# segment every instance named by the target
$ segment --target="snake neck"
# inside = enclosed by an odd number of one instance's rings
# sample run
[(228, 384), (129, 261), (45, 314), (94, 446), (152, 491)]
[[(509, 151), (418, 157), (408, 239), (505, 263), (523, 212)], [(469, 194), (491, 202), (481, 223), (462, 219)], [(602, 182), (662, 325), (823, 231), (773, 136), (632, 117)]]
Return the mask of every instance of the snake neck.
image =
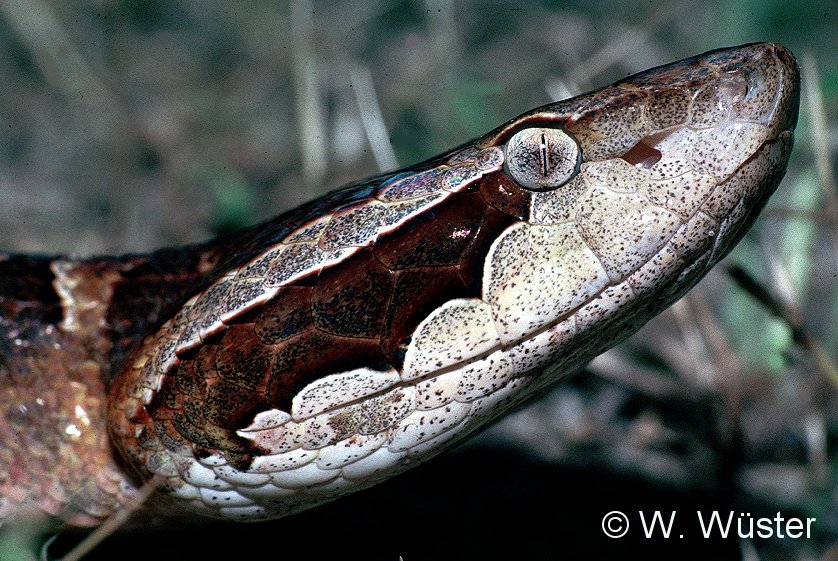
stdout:
[(49, 516), (73, 526), (94, 526), (136, 497), (138, 480), (122, 464), (108, 437), (107, 402), (110, 389), (142, 341), (176, 313), (187, 299), (212, 285), (224, 272), (237, 268), (262, 247), (285, 235), (325, 208), (367, 195), (363, 185), (301, 206), (274, 219), (229, 236), (221, 236), (204, 243), (141, 254), (84, 258), (14, 254), (0, 254), (0, 468), (0, 520)]
[(0, 262), (0, 457), (0, 465), (9, 467), (0, 473), (0, 520), (12, 515), (27, 517), (32, 512), (46, 513), (75, 525), (94, 525), (134, 495), (134, 487), (114, 461), (106, 429), (106, 402), (108, 389), (142, 335), (162, 321), (195, 287), (211, 280), (215, 264), (224, 255), (217, 244), (190, 248), (161, 250), (145, 255), (85, 259), (16, 255), (5, 255)]

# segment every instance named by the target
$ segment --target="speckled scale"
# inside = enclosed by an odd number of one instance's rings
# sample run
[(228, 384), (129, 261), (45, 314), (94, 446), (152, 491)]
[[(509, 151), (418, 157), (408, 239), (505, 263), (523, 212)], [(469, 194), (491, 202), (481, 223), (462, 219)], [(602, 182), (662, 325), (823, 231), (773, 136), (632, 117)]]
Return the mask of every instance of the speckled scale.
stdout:
[[(434, 267), (456, 265), (482, 225), (486, 211), (486, 203), (478, 193), (463, 193), (424, 213), (425, 220), (408, 223), (396, 232), (383, 236), (373, 249), (376, 258), (386, 267), (392, 270), (415, 269), (421, 267)], [(428, 227), (432, 223), (436, 227)]]
[(652, 127), (659, 130), (683, 124), (686, 121), (691, 102), (692, 96), (689, 91), (679, 88), (671, 88), (657, 92), (650, 99), (646, 106), (646, 113)]
[(258, 313), (253, 316), (253, 330), (264, 345), (273, 345), (311, 330), (314, 328), (314, 319), (311, 303), (312, 294), (314, 289), (310, 286), (288, 286), (280, 288), (275, 298), (259, 309)]
[(582, 146), (585, 161), (597, 161), (615, 157), (628, 151), (635, 143), (653, 130), (644, 112), (644, 107), (649, 98), (645, 92), (636, 90), (618, 91), (614, 92), (608, 91), (601, 94), (581, 112), (573, 116), (566, 125), (568, 131), (574, 135)]
[(312, 313), (315, 327), (325, 332), (340, 336), (352, 337), (375, 338), (380, 336), (385, 321), (387, 309), (392, 299), (393, 279), (393, 272), (376, 260), (371, 251), (365, 249), (346, 262), (346, 266), (342, 268), (332, 268), (322, 273), (312, 292), (311, 301)]

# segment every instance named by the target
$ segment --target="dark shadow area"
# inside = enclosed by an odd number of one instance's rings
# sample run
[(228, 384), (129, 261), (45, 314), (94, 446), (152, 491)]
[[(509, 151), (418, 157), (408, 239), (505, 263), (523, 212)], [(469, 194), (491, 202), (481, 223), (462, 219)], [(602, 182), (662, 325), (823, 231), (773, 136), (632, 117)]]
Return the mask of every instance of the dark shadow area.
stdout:
[[(728, 513), (732, 507), (728, 498), (705, 493), (684, 494), (638, 479), (595, 470), (579, 470), (550, 466), (514, 452), (473, 447), (440, 457), (402, 476), (366, 491), (294, 517), (257, 524), (170, 522), (156, 529), (130, 531), (110, 538), (88, 557), (89, 561), (119, 559), (123, 561), (191, 559), (354, 559), (375, 560), (516, 559), (538, 560), (616, 558), (630, 552), (634, 558), (740, 560), (738, 539), (703, 539), (695, 511)], [(670, 539), (662, 539), (660, 525), (655, 530), (656, 537), (646, 539), (637, 513), (642, 510), (648, 519), (658, 509), (668, 524), (672, 511), (677, 513)], [(629, 532), (621, 539), (606, 538), (601, 527), (603, 516), (614, 509), (624, 511), (630, 518)], [(65, 534), (51, 547), (51, 555), (60, 556), (77, 538)]]

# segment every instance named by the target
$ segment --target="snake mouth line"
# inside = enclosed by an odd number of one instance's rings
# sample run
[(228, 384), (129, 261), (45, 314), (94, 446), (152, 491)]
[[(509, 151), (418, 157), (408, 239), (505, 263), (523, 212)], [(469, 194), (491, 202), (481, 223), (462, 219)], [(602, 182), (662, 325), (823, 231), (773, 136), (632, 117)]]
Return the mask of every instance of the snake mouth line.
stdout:
[[(650, 259), (670, 243), (675, 233), (664, 239), (655, 253), (648, 259), (622, 274), (620, 279), (612, 279), (600, 289), (565, 313), (525, 336), (492, 347), (465, 359), (449, 364), (442, 368), (402, 381), (355, 399), (344, 401), (331, 407), (319, 410), (319, 414), (331, 413), (344, 407), (356, 404), (381, 395), (400, 387), (413, 387), (418, 384), (461, 369), (474, 362), (482, 360), (498, 352), (507, 352), (515, 347), (539, 336), (574, 317), (584, 307), (597, 299), (607, 290), (621, 283), (648, 263)], [(767, 123), (784, 123), (787, 119), (777, 113), (787, 110), (782, 105), (783, 96), (791, 85), (782, 60), (773, 52), (762, 51), (761, 55), (774, 57), (780, 75), (776, 79), (778, 83), (768, 109), (759, 120), (759, 124), (766, 124), (766, 132), (777, 131), (774, 135), (767, 138), (746, 158), (722, 178), (715, 181), (717, 186), (730, 180), (780, 136), (787, 128), (778, 130)], [(630, 164), (642, 169), (649, 169), (665, 156), (656, 146), (668, 137), (688, 125), (676, 125), (641, 138), (631, 147), (618, 157)], [(740, 100), (746, 100), (750, 94), (761, 90), (761, 82), (752, 83), (747, 79), (740, 78), (738, 90), (729, 84), (730, 94)], [(715, 189), (700, 202), (691, 214), (679, 216), (682, 226), (691, 220), (704, 208)], [(507, 132), (540, 123), (534, 114), (508, 128)], [(717, 252), (717, 239), (704, 252), (693, 257), (691, 261), (684, 264), (685, 267), (702, 258), (706, 252)], [(752, 120), (738, 119), (739, 115), (732, 110), (730, 115), (721, 125), (740, 120), (757, 122)], [(712, 235), (717, 238), (719, 234), (719, 223), (714, 217), (715, 231)], [(486, 302), (481, 297), (472, 299)], [(398, 368), (391, 371), (401, 374)], [(760, 80), (770, 80), (765, 76)], [(648, 196), (642, 195), (650, 203)]]
[[(557, 318), (549, 322), (526, 336), (495, 346), (468, 358), (409, 380), (402, 380), (390, 386), (355, 399), (346, 401), (321, 411), (317, 414), (329, 414), (348, 406), (354, 405), (375, 397), (381, 396), (398, 388), (407, 388), (464, 368), (470, 364), (490, 357), (496, 353), (509, 351), (548, 332), (564, 322), (574, 319), (579, 311), (596, 300), (607, 290), (625, 282), (630, 277), (644, 266), (670, 243), (675, 233), (663, 240), (657, 251), (647, 260), (628, 271), (619, 280), (611, 280), (587, 299)], [(676, 126), (642, 138), (620, 158), (628, 163), (646, 169), (661, 159), (664, 155), (655, 146), (683, 126)], [(767, 138), (746, 158), (721, 180), (716, 181), (716, 188), (730, 180), (781, 137), (791, 132), (790, 128), (780, 128), (774, 135)], [(690, 266), (707, 254), (716, 252), (719, 239), (719, 226), (717, 222), (715, 230), (712, 234), (714, 240), (705, 251), (693, 257), (684, 267)], [(768, 121), (773, 121), (781, 109), (780, 102), (785, 85), (784, 81), (777, 93)], [(713, 197), (715, 188), (701, 202), (694, 212), (682, 219), (682, 226), (691, 220), (704, 209), (709, 199)], [(545, 367), (539, 366), (530, 371), (518, 373), (517, 377), (526, 376)], [(766, 193), (761, 193), (755, 198), (765, 200), (773, 189), (768, 189)], [(632, 298), (640, 297), (631, 286)], [(472, 300), (486, 302), (481, 297)], [(575, 334), (577, 326), (574, 320), (573, 330)], [(786, 121), (781, 117), (780, 122)], [(508, 384), (514, 377), (506, 382)]]
[[(476, 355), (415, 378), (400, 381), (377, 392), (325, 409), (318, 414), (332, 413), (345, 407), (360, 403), (374, 397), (383, 395), (397, 388), (413, 387), (421, 383), (462, 369), (472, 363), (486, 359), (498, 352), (507, 352), (548, 332), (564, 322), (575, 319), (577, 313), (586, 306), (593, 302), (609, 289), (621, 284), (647, 264), (647, 260), (629, 271), (618, 281), (609, 281), (604, 287), (563, 315), (547, 323), (527, 336), (519, 338), (504, 344), (496, 345)], [(727, 182), (773, 144), (779, 140), (781, 136), (790, 134), (791, 129), (783, 128), (774, 135), (763, 141), (758, 148), (722, 180), (716, 182), (717, 187)], [(651, 151), (657, 154), (659, 159), (662, 154), (655, 148), (653, 142), (645, 142), (650, 138), (659, 141), (674, 130), (668, 130), (644, 138), (628, 151), (629, 157), (622, 157), (630, 163), (637, 158), (631, 154), (639, 155), (647, 154)], [(714, 240), (705, 251), (693, 257), (689, 263), (685, 263), (684, 268), (697, 262), (708, 253), (716, 252), (719, 238), (718, 226), (713, 234)], [(716, 190), (712, 190), (694, 212), (683, 220), (682, 225), (687, 223), (703, 210)], [(526, 372), (521, 372), (506, 382), (507, 385), (514, 378), (530, 375), (544, 368), (540, 366)], [(659, 249), (653, 256), (658, 254), (673, 238), (674, 234), (664, 240)], [(648, 155), (632, 164), (642, 167), (646, 167)], [(765, 189), (756, 198), (765, 200), (772, 190)], [(639, 297), (634, 288), (630, 286), (633, 298)], [(576, 331), (577, 326), (574, 320), (573, 330)], [(481, 297), (473, 300), (484, 301)]]

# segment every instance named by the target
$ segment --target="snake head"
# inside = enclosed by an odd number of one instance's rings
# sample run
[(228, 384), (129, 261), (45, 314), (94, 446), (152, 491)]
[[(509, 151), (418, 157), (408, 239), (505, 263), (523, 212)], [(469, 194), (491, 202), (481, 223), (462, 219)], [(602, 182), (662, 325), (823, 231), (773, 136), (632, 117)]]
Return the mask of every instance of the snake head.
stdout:
[(365, 487), (433, 455), (527, 399), (630, 334), (694, 285), (740, 239), (781, 179), (790, 153), (798, 103), (798, 70), (790, 53), (779, 45), (757, 44), (717, 51), (632, 76), (609, 87), (526, 113), (473, 142), (422, 164), (354, 184), (252, 230), (245, 249), (225, 241), (228, 254), (204, 286), (156, 332), (148, 335), (110, 391), (111, 436), (122, 457), (142, 477), (163, 477), (167, 491), (198, 511), (234, 519), (270, 518), (290, 514)]

